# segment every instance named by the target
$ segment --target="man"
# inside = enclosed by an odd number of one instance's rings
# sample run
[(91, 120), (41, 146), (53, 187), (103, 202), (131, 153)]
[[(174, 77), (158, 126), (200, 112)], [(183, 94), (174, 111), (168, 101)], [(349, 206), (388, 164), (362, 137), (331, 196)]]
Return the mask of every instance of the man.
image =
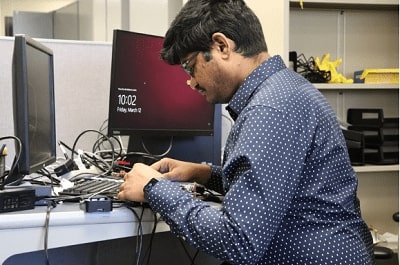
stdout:
[[(190, 0), (182, 9), (167, 32), (161, 57), (170, 64), (180, 64), (191, 78), (188, 84), (204, 96), (209, 103), (228, 103), (228, 110), (235, 123), (227, 140), (222, 167), (195, 164), (166, 158), (150, 166), (138, 164), (126, 175), (119, 194), (120, 200), (147, 201), (152, 209), (160, 214), (170, 226), (172, 232), (197, 248), (222, 260), (235, 264), (352, 264), (372, 264), (372, 241), (368, 229), (360, 215), (356, 194), (357, 180), (349, 160), (344, 139), (334, 113), (325, 99), (309, 82), (296, 73), (286, 68), (281, 58), (269, 56), (259, 20), (242, 0)], [(173, 181), (195, 181), (225, 194), (221, 209), (213, 209), (205, 202), (193, 198), (178, 187)]]

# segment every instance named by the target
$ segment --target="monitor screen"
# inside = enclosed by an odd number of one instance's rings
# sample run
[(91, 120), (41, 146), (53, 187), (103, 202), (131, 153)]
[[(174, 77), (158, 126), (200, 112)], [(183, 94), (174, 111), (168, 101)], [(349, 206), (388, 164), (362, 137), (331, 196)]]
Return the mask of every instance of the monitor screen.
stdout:
[(214, 124), (214, 105), (207, 102), (204, 97), (189, 87), (186, 81), (191, 78), (178, 66), (171, 66), (164, 62), (160, 56), (164, 38), (150, 35), (120, 30), (114, 30), (112, 53), (112, 62), (108, 125), (108, 135), (166, 136), (183, 136), (212, 135)]
[(54, 85), (53, 54), (52, 50), (38, 42), (25, 35), (15, 35), (12, 67), (13, 89), (13, 106), (14, 126), (15, 136), (21, 140), (22, 146), (21, 154), (16, 169), (8, 177), (5, 181), (5, 184), (18, 184), (24, 175), (33, 173), (56, 160), (56, 143), (55, 120)]

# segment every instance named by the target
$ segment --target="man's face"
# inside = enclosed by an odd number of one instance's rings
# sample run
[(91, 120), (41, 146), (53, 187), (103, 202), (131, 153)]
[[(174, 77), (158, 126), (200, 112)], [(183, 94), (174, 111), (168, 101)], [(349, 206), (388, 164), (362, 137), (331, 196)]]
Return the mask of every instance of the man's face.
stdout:
[(183, 62), (182, 66), (184, 69), (191, 77), (188, 81), (188, 85), (205, 97), (208, 102), (216, 104), (217, 103), (228, 103), (236, 89), (232, 78), (229, 78), (229, 72), (226, 71), (229, 69), (224, 61), (220, 60), (218, 53), (211, 49), (211, 51), (206, 53), (202, 52), (195, 52), (188, 55)]

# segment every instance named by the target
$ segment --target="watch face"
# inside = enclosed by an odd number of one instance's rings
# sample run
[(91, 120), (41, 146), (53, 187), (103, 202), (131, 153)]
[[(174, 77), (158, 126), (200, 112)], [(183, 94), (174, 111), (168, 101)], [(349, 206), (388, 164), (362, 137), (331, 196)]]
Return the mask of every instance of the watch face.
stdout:
[(145, 194), (149, 192), (158, 181), (157, 179), (153, 178), (145, 185), (143, 190)]

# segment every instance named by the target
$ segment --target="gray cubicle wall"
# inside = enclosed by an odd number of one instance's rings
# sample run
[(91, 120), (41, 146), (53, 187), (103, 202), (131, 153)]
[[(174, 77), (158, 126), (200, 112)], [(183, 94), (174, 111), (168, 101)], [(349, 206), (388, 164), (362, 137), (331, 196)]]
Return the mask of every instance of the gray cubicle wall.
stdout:
[(79, 21), (78, 14), (79, 6), (78, 2), (74, 2), (57, 10), (53, 12), (53, 39), (74, 40), (79, 40)]
[(13, 16), (13, 34), (27, 34), (33, 37), (44, 38), (49, 38), (49, 39), (53, 38), (53, 12), (47, 13), (38, 12), (18, 11), (14, 11)]

